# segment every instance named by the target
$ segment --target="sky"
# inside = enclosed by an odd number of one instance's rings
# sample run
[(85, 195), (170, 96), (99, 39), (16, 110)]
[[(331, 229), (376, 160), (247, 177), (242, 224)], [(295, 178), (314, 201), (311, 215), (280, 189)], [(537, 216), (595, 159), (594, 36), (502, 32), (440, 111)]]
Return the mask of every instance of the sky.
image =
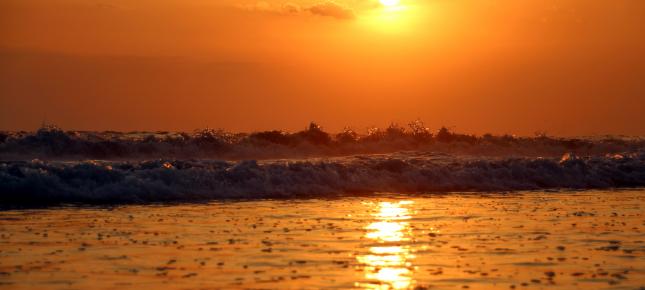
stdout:
[(419, 118), (430, 128), (446, 126), (459, 132), (532, 135), (537, 131), (559, 136), (606, 134), (645, 135), (645, 0), (400, 0), (400, 4), (388, 7), (375, 0), (248, 0), (0, 0), (0, 130), (35, 130), (45, 121), (70, 130), (190, 130), (207, 127), (246, 132), (271, 129), (300, 130), (313, 120), (329, 131), (339, 131), (348, 126), (360, 131), (373, 126), (384, 127), (393, 122), (404, 125)]

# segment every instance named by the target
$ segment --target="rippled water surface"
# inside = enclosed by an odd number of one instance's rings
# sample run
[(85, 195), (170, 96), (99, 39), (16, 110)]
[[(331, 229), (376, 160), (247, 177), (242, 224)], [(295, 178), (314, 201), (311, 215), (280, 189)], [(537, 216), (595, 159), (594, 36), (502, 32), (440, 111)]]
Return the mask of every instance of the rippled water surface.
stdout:
[(0, 212), (0, 288), (15, 289), (313, 289), (321, 288), (396, 289), (573, 289), (638, 289), (645, 286), (645, 190), (628, 191), (536, 192), (505, 194), (460, 194), (417, 196), (390, 194), (329, 200), (275, 200), (163, 206), (127, 206), (112, 208), (64, 208)]

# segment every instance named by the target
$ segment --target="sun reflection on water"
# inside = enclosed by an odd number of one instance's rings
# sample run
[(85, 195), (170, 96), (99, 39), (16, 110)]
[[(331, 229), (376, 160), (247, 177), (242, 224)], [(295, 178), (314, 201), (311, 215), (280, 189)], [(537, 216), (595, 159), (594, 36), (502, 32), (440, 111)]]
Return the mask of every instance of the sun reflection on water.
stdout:
[(410, 289), (414, 284), (413, 276), (414, 270), (411, 260), (415, 258), (409, 245), (403, 243), (409, 241), (412, 236), (408, 221), (411, 213), (408, 207), (413, 203), (409, 201), (401, 201), (399, 202), (388, 202), (372, 203), (368, 205), (377, 207), (373, 222), (366, 226), (367, 232), (365, 237), (373, 241), (378, 245), (370, 247), (368, 254), (357, 256), (357, 261), (364, 267), (366, 282), (357, 284), (357, 286), (367, 289)]

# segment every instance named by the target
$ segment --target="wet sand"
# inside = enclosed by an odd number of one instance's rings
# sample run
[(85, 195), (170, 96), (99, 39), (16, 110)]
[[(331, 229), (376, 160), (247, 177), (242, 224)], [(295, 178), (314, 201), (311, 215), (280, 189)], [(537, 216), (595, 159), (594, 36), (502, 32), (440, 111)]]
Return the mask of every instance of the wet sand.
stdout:
[(321, 288), (408, 289), (642, 289), (645, 285), (645, 190), (625, 191), (533, 192), (505, 194), (456, 194), (413, 197), (385, 194), (374, 197), (355, 197), (330, 200), (271, 200), (164, 206), (124, 206), (112, 208), (67, 207), (51, 209), (2, 211), (0, 215), (0, 289), (316, 289)]

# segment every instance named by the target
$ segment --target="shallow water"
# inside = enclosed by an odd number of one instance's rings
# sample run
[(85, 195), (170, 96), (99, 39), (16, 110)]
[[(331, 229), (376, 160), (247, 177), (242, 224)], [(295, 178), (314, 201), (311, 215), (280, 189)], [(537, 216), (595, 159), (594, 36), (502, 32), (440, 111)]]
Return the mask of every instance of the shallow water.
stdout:
[(0, 288), (12, 289), (315, 289), (319, 288), (418, 289), (522, 289), (638, 289), (645, 286), (645, 190), (626, 191), (532, 192), (505, 194), (458, 194), (422, 196), (404, 196), (393, 194), (325, 200), (268, 200), (163, 206), (125, 206), (113, 208), (66, 208), (6, 211), (0, 212)]

